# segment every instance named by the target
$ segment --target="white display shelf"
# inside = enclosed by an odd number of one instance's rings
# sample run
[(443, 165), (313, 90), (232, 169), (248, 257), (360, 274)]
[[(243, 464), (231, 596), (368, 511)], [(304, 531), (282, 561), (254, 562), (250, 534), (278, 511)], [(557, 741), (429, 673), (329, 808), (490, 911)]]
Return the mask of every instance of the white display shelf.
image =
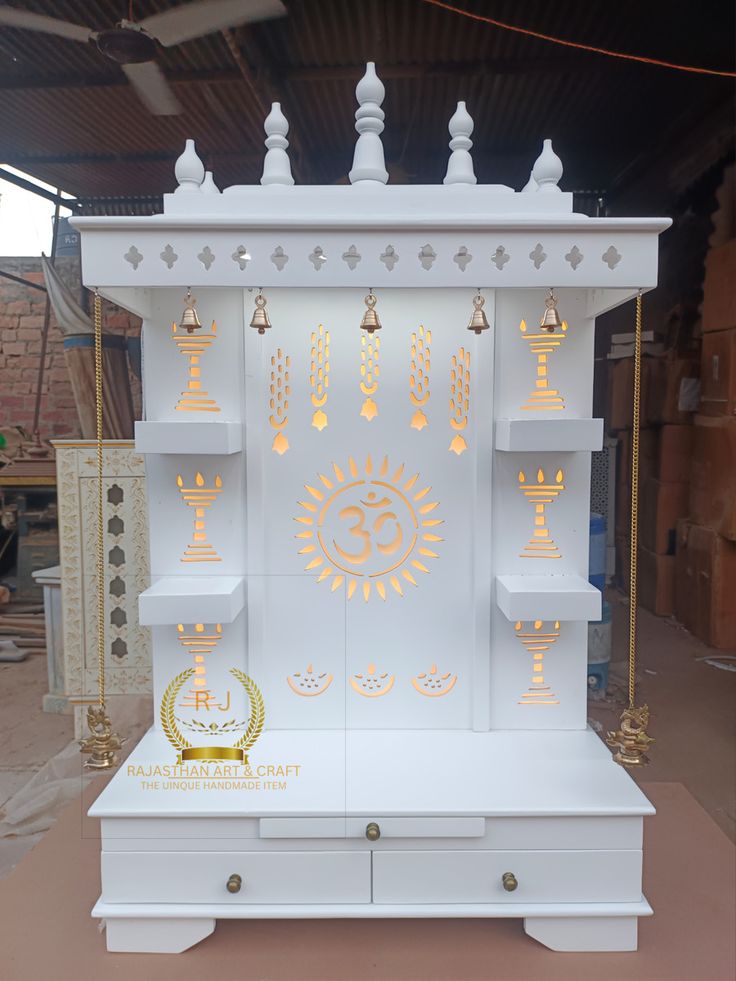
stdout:
[(192, 622), (192, 603), (196, 599), (197, 621), (205, 623), (232, 623), (243, 609), (245, 601), (244, 578), (239, 576), (218, 576), (206, 577), (166, 576), (159, 579), (139, 595), (139, 617), (141, 625), (154, 626)]
[(234, 421), (201, 422), (185, 421), (135, 421), (135, 447), (137, 452), (143, 454), (170, 454), (229, 455), (242, 451), (242, 424)]
[(591, 418), (587, 419), (505, 419), (497, 419), (495, 427), (495, 449), (500, 451), (519, 452), (544, 451), (597, 451), (602, 448), (603, 438), (603, 420)]
[(507, 618), (512, 621), (542, 619), (595, 621), (601, 618), (601, 592), (579, 575), (520, 575), (501, 575), (496, 577), (496, 603)]

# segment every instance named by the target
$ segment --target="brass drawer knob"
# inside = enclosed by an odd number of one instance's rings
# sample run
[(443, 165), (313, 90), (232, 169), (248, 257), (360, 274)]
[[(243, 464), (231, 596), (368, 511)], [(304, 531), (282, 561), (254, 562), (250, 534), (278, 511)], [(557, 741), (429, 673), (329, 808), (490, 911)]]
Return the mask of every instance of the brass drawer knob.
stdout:
[(238, 874), (232, 874), (227, 881), (226, 887), (228, 891), (233, 894), (237, 893), (241, 890), (242, 884), (242, 877)]
[(502, 881), (503, 887), (506, 891), (511, 892), (516, 890), (518, 886), (518, 881), (513, 873), (509, 872), (505, 872), (502, 876)]
[(366, 827), (365, 834), (366, 838), (370, 841), (377, 841), (380, 837), (381, 833), (379, 825), (375, 822), (370, 822)]

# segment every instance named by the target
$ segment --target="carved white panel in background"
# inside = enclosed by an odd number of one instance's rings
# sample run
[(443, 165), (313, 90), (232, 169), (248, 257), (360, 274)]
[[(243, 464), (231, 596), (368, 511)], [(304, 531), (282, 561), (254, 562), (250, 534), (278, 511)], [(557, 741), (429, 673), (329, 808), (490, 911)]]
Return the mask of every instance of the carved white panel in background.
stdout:
[[(148, 534), (144, 462), (128, 441), (107, 441), (103, 450), (104, 486), (103, 500), (105, 536), (106, 654), (107, 690), (110, 695), (150, 693), (152, 685), (150, 631), (138, 623), (137, 596), (149, 583)], [(55, 443), (57, 465), (66, 695), (77, 702), (96, 697), (97, 689), (97, 594), (96, 590), (97, 496), (95, 447), (92, 441), (59, 441)]]

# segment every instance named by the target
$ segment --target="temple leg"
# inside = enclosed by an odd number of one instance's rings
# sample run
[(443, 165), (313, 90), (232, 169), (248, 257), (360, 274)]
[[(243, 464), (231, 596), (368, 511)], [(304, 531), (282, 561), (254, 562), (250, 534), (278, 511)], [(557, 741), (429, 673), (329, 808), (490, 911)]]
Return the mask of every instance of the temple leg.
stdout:
[(637, 949), (637, 916), (624, 916), (619, 917), (527, 917), (524, 921), (524, 929), (527, 934), (549, 948), (556, 951), (582, 952), (587, 951), (633, 951)]
[(159, 953), (179, 953), (190, 948), (211, 934), (215, 928), (216, 920), (212, 918), (132, 918), (111, 918), (106, 920), (107, 950), (113, 952)]

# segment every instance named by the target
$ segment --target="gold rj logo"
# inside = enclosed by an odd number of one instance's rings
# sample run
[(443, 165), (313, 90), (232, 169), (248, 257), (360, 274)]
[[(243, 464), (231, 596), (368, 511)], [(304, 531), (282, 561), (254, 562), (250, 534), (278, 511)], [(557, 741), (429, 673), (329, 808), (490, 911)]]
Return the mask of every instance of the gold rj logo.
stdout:
[(416, 573), (429, 574), (428, 560), (440, 557), (435, 549), (443, 539), (435, 532), (444, 522), (435, 515), (440, 502), (429, 499), (431, 488), (420, 484), (418, 474), (407, 477), (403, 463), (392, 473), (387, 456), (376, 471), (370, 455), (362, 469), (351, 456), (346, 471), (333, 462), (331, 475), (319, 474), (314, 486), (305, 484), (308, 498), (299, 502), (303, 512), (294, 519), (305, 528), (295, 536), (302, 543), (298, 553), (307, 558), (306, 571), (315, 573), (318, 582), (329, 581), (333, 592), (346, 585), (349, 600), (360, 587), (366, 603), (374, 592), (385, 601), (388, 585), (401, 597), (406, 583), (417, 586)]
[[(160, 720), (162, 729), (168, 740), (177, 751), (177, 764), (194, 761), (228, 761), (243, 764), (249, 763), (247, 753), (261, 735), (265, 724), (265, 707), (262, 694), (253, 679), (237, 668), (231, 668), (230, 672), (246, 691), (249, 700), (250, 712), (244, 734), (232, 746), (214, 745), (194, 745), (182, 734), (175, 711), (177, 698), (182, 688), (195, 673), (195, 668), (189, 668), (174, 677), (165, 690), (160, 707)], [(228, 723), (224, 726), (208, 727), (204, 725), (189, 726), (195, 731), (208, 731), (208, 736), (219, 736), (225, 731), (235, 731), (243, 725), (232, 726)]]

